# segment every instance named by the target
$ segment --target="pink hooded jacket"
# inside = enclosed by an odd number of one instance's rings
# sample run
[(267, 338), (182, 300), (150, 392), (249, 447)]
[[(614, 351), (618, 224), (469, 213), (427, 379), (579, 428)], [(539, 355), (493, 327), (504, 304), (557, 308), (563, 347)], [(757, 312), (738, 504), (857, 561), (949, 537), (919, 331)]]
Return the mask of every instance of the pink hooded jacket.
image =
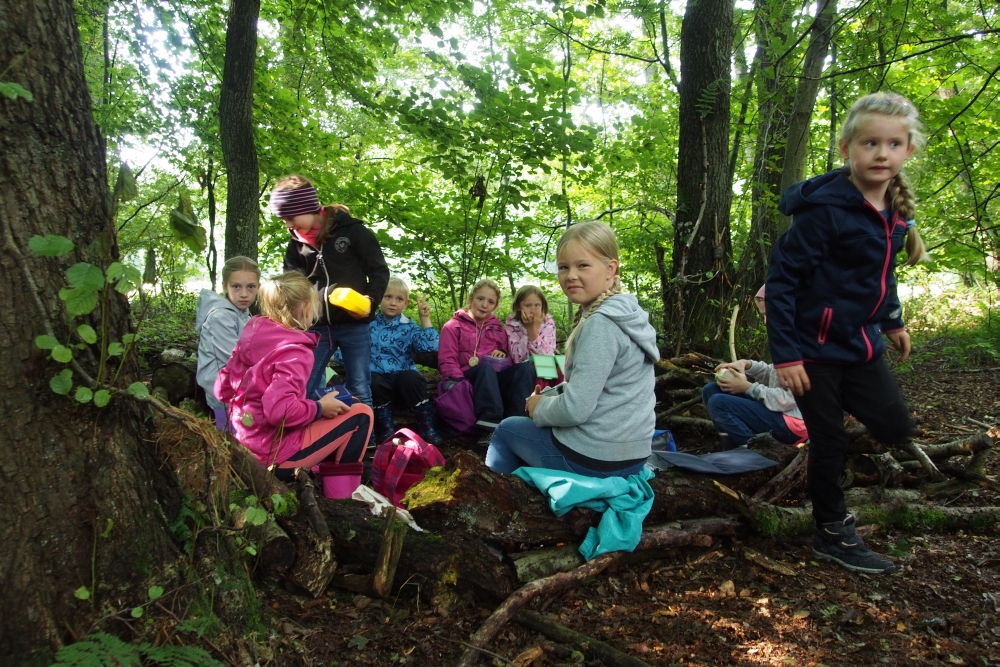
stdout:
[(215, 384), (215, 394), (226, 406), (230, 413), (230, 421), (237, 440), (250, 450), (265, 467), (283, 462), (300, 451), (305, 427), (321, 417), (322, 409), (318, 401), (307, 399), (307, 382), (313, 366), (313, 350), (316, 345), (316, 335), (288, 329), (265, 317), (255, 315), (245, 327), (228, 362), (221, 370)]
[(468, 360), (474, 355), (480, 357), (490, 355), (493, 351), (500, 350), (508, 354), (508, 341), (506, 332), (498, 319), (492, 314), (480, 328), (471, 315), (464, 310), (459, 310), (442, 328), (439, 342), (438, 363), (439, 371), (444, 379), (463, 377), (463, 373), (469, 368)]
[(511, 361), (516, 364), (526, 361), (532, 354), (549, 355), (555, 354), (557, 341), (555, 324), (551, 315), (546, 313), (538, 332), (537, 338), (533, 341), (529, 341), (527, 327), (511, 313), (507, 318), (505, 326), (509, 345)]

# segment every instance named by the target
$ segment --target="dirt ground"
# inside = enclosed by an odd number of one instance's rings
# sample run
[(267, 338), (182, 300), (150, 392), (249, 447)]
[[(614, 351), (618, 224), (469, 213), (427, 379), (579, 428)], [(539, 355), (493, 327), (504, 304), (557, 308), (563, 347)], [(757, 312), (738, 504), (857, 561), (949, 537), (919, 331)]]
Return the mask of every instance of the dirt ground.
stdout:
[[(864, 535), (873, 548), (894, 558), (898, 572), (889, 576), (856, 575), (812, 560), (808, 541), (723, 538), (707, 549), (679, 549), (671, 558), (610, 569), (582, 586), (532, 605), (561, 624), (608, 643), (650, 665), (988, 665), (1000, 663), (1000, 551), (995, 534), (905, 533), (870, 525)], [(341, 667), (365, 665), (456, 665), (467, 640), (492, 610), (494, 603), (469, 599), (466, 608), (444, 614), (429, 608), (406, 587), (396, 599), (374, 600), (331, 588), (328, 597), (310, 601), (275, 589), (262, 594), (278, 620), (272, 641), (274, 664)], [(927, 442), (947, 442), (1000, 422), (1000, 369), (946, 369), (927, 361), (898, 376)], [(477, 664), (535, 666), (605, 664), (571, 647), (560, 645), (511, 622)], [(742, 555), (747, 546), (795, 568), (796, 576), (779, 576), (748, 561)], [(1000, 505), (998, 493), (982, 490), (941, 501), (953, 505)], [(986, 471), (994, 475), (998, 463), (992, 461)]]

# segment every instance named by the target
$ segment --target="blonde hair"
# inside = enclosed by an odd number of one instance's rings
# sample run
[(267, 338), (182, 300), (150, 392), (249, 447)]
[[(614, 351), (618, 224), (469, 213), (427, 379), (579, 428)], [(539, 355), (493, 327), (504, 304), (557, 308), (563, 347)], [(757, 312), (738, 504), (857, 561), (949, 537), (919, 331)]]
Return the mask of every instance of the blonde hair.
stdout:
[[(915, 106), (903, 96), (894, 93), (878, 92), (861, 97), (853, 104), (848, 112), (841, 130), (840, 136), (841, 142), (850, 143), (864, 122), (872, 115), (890, 116), (902, 122), (907, 129), (910, 144), (920, 148), (927, 142), (919, 120), (919, 114)], [(903, 220), (909, 221), (915, 218), (915, 195), (905, 172), (901, 170), (889, 184), (889, 193), (892, 209), (896, 211)], [(930, 259), (920, 235), (915, 227), (910, 227), (906, 237), (907, 264), (912, 266), (918, 262)]]
[[(619, 249), (614, 232), (608, 225), (595, 221), (589, 221), (576, 224), (568, 228), (558, 242), (556, 251), (557, 259), (569, 242), (577, 242), (585, 249), (600, 258), (605, 265), (609, 265), (612, 260), (619, 261)], [(575, 316), (572, 330), (566, 342), (566, 354), (570, 353), (573, 340), (584, 321), (594, 313), (605, 300), (621, 292), (620, 267), (619, 263), (612, 286), (600, 295), (587, 307), (580, 309)]]
[(511, 308), (512, 314), (516, 320), (523, 323), (521, 317), (521, 313), (519, 308), (524, 299), (531, 295), (538, 296), (541, 302), (543, 315), (547, 315), (549, 311), (547, 300), (541, 289), (536, 285), (525, 285), (518, 289), (514, 297)]
[(387, 283), (386, 290), (393, 289), (402, 291), (408, 300), (410, 292), (408, 284), (402, 279), (397, 276), (391, 275)]
[[(323, 205), (320, 212), (321, 220), (320, 228), (316, 238), (316, 243), (321, 245), (329, 236), (332, 231), (341, 220), (350, 218), (350, 210), (346, 205), (340, 204)], [(313, 183), (303, 176), (297, 174), (293, 174), (280, 178), (271, 191), (290, 190), (308, 186), (315, 187)]]
[[(264, 316), (289, 329), (309, 330), (319, 317), (319, 298), (311, 283), (303, 274), (297, 271), (290, 271), (264, 282), (260, 287), (259, 294), (261, 311)], [(308, 321), (301, 321), (295, 317), (294, 312), (303, 304), (309, 304), (309, 314)]]
[(498, 284), (490, 278), (484, 278), (475, 282), (468, 293), (466, 309), (471, 310), (473, 299), (477, 292), (484, 287), (488, 287), (494, 291), (497, 297), (497, 306), (502, 300), (502, 293)]
[(253, 260), (244, 256), (233, 256), (224, 262), (222, 269), (222, 285), (224, 290), (228, 284), (229, 280), (233, 273), (240, 271), (247, 271), (255, 274), (257, 281), (260, 281), (261, 272), (257, 263)]

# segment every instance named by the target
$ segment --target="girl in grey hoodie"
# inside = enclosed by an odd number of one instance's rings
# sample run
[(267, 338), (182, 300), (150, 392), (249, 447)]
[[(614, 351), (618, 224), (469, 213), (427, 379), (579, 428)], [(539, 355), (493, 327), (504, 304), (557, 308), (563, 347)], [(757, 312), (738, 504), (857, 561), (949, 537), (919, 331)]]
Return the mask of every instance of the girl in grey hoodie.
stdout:
[(556, 469), (594, 477), (628, 476), (639, 472), (650, 454), (655, 419), (654, 364), (659, 358), (654, 329), (634, 296), (620, 293), (618, 246), (611, 228), (595, 221), (572, 225), (558, 242), (557, 253), (559, 283), (570, 301), (579, 306), (576, 323), (566, 343), (566, 382), (542, 394), (539, 387), (526, 401), (527, 417), (512, 417), (502, 421), (494, 433), (485, 461), (494, 470), (508, 473), (522, 466)]
[(250, 319), (249, 308), (256, 298), (260, 282), (260, 269), (252, 259), (242, 256), (234, 256), (224, 263), (222, 271), (222, 281), (225, 297), (210, 290), (201, 289), (196, 310), (196, 331), (199, 336), (197, 382), (204, 389), (208, 406), (212, 409), (218, 430), (227, 430), (229, 422), (224, 404), (214, 395), (214, 385), (220, 370), (228, 361), (244, 327)]

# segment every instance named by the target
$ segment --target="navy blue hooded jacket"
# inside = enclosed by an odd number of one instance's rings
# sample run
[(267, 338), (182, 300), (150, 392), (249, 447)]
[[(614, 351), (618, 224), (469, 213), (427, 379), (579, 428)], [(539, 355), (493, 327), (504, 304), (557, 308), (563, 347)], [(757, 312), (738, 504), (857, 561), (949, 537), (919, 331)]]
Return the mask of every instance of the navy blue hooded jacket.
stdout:
[(790, 229), (777, 240), (772, 255), (765, 292), (769, 345), (774, 365), (778, 368), (800, 364), (804, 361), (857, 364), (876, 359), (884, 353), (886, 346), (881, 333), (904, 329), (896, 290), (895, 257), (905, 244), (906, 224), (895, 211), (887, 219), (865, 199), (843, 170), (836, 170), (788, 187), (779, 204), (779, 211), (794, 218)]

